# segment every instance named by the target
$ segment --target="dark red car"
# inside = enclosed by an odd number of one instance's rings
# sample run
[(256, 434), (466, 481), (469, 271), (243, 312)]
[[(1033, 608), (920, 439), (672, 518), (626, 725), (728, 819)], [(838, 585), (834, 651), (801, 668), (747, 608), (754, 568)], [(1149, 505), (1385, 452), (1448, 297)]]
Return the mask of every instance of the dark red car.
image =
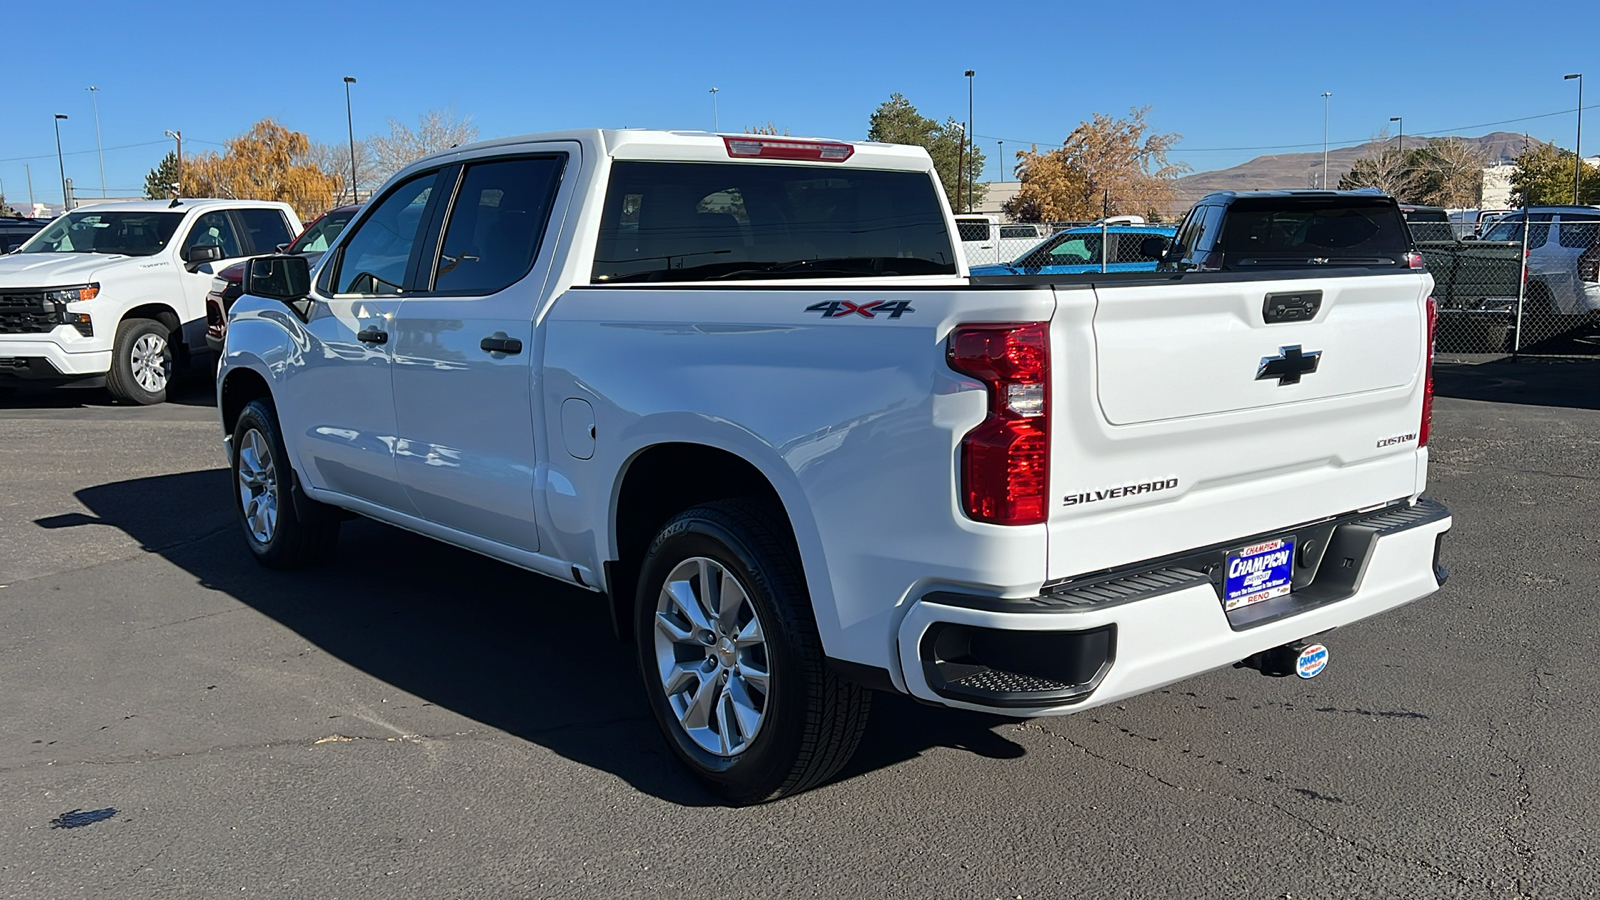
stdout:
[[(217, 273), (206, 299), (206, 316), (207, 320), (206, 343), (214, 351), (220, 353), (226, 337), (228, 311), (241, 294), (245, 263), (241, 262), (232, 265)], [(280, 246), (282, 252), (306, 256), (312, 267), (360, 209), (361, 205), (347, 205), (330, 210), (315, 219), (289, 244)]]

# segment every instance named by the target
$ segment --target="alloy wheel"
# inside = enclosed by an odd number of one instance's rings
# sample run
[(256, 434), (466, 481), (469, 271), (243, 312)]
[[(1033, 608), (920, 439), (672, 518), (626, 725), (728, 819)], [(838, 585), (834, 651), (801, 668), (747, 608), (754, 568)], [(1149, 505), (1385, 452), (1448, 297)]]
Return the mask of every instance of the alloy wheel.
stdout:
[(253, 540), (262, 545), (269, 544), (276, 532), (279, 495), (278, 480), (268, 438), (261, 432), (253, 428), (245, 432), (238, 451), (237, 483), (245, 527)]
[(763, 627), (748, 592), (730, 569), (710, 558), (692, 557), (678, 564), (668, 575), (660, 591), (655, 614), (655, 654), (661, 686), (672, 711), (686, 735), (704, 751), (720, 757), (734, 757), (748, 748), (759, 732), (768, 708), (771, 676)]
[(166, 358), (168, 345), (165, 337), (155, 334), (143, 334), (136, 340), (131, 351), (131, 365), (133, 378), (140, 387), (150, 393), (158, 393), (166, 388), (170, 375)]

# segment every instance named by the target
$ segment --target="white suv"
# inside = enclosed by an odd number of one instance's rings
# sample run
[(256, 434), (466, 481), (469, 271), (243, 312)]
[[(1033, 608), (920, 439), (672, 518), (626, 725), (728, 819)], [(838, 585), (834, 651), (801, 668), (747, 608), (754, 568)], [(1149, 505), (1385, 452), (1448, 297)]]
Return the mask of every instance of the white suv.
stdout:
[(273, 251), (301, 229), (293, 208), (281, 202), (225, 200), (180, 200), (106, 203), (82, 207), (55, 220), (13, 253), (0, 258), (0, 392), (24, 381), (104, 385), (117, 400), (141, 404), (162, 403), (175, 368), (209, 352), (205, 339), (205, 299), (215, 274), (234, 260)]
[(1527, 225), (1527, 297), (1524, 318), (1529, 324), (1529, 333), (1522, 344), (1567, 331), (1581, 324), (1600, 310), (1600, 208), (1585, 206), (1536, 206), (1498, 220), (1484, 236), (1484, 241), (1522, 241), (1525, 221)]

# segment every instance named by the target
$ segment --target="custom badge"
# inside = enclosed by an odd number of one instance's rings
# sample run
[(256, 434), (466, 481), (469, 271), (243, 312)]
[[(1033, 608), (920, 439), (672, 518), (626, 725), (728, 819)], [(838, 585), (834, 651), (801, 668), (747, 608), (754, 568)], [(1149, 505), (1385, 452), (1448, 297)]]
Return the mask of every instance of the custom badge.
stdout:
[(1329, 658), (1329, 653), (1326, 647), (1320, 644), (1312, 644), (1301, 650), (1296, 660), (1296, 674), (1303, 679), (1310, 679), (1321, 673), (1327, 665)]

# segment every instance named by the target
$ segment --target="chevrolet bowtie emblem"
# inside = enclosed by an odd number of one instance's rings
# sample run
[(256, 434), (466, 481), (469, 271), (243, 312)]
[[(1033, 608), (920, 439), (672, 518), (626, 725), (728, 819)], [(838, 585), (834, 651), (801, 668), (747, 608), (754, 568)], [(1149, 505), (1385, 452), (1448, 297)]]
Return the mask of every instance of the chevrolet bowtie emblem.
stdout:
[(1278, 379), (1279, 386), (1298, 384), (1303, 375), (1316, 372), (1322, 351), (1303, 352), (1301, 345), (1293, 345), (1280, 348), (1278, 356), (1261, 358), (1255, 380)]

